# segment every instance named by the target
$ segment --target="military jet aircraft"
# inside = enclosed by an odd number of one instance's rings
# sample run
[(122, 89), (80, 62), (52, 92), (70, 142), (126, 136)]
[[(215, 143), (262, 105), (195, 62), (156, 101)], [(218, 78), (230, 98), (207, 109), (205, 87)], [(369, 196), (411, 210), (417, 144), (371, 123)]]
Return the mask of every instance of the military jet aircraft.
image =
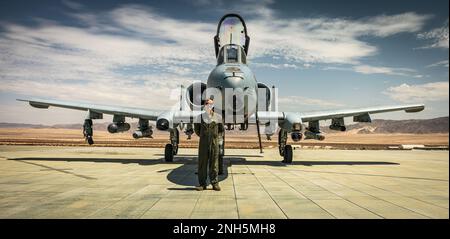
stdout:
[[(221, 18), (218, 25), (214, 43), (217, 64), (208, 77), (206, 84), (201, 82), (195, 82), (186, 88), (182, 87), (179, 110), (160, 111), (136, 108), (112, 106), (56, 100), (30, 99), (17, 99), (21, 101), (26, 101), (32, 106), (38, 108), (59, 107), (77, 110), (88, 111), (83, 127), (85, 139), (90, 144), (94, 143), (93, 139), (92, 120), (103, 118), (103, 114), (113, 115), (113, 121), (107, 128), (111, 134), (130, 130), (130, 125), (125, 121), (126, 117), (139, 119), (138, 127), (132, 136), (136, 138), (152, 137), (153, 129), (148, 121), (156, 121), (156, 129), (170, 132), (170, 142), (165, 147), (165, 160), (170, 163), (179, 150), (179, 131), (183, 130), (189, 139), (194, 132), (192, 124), (200, 122), (204, 112), (203, 104), (208, 95), (208, 89), (215, 98), (215, 109), (221, 116), (226, 129), (230, 130), (237, 126), (242, 130), (247, 130), (249, 124), (255, 124), (257, 129), (260, 148), (262, 153), (260, 125), (264, 125), (267, 138), (278, 131), (278, 143), (279, 153), (283, 158), (283, 162), (287, 164), (292, 163), (293, 154), (291, 145), (288, 144), (288, 133), (293, 141), (304, 139), (324, 140), (325, 136), (320, 132), (319, 121), (331, 120), (330, 130), (345, 131), (346, 127), (344, 121), (344, 117), (353, 117), (353, 122), (371, 122), (371, 114), (403, 110), (407, 112), (418, 112), (424, 110), (424, 105), (420, 104), (391, 106), (382, 106), (342, 110), (306, 112), (279, 112), (274, 101), (277, 97), (277, 89), (257, 81), (254, 75), (247, 64), (247, 55), (249, 51), (250, 38), (247, 33), (247, 27), (242, 17), (236, 14), (227, 14)], [(220, 172), (223, 168), (223, 163), (225, 136), (225, 132), (220, 134)]]

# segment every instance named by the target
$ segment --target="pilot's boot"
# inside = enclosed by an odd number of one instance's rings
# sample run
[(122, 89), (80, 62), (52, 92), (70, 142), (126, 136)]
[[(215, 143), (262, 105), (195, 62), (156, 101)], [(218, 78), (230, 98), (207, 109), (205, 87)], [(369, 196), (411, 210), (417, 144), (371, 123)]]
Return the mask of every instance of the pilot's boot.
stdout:
[(207, 186), (205, 185), (199, 185), (201, 186), (197, 186), (194, 188), (198, 191), (202, 191), (207, 189)]
[(214, 183), (216, 184), (213, 184), (213, 190), (217, 191), (221, 191), (221, 189), (218, 183)]

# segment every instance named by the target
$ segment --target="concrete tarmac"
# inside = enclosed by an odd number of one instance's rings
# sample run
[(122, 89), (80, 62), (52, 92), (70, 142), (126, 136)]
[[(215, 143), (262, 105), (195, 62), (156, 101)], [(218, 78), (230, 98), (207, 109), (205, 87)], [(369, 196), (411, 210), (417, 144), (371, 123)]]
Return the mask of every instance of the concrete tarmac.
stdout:
[(449, 218), (449, 151), (325, 150), (295, 150), (293, 165), (283, 165), (276, 149), (265, 149), (265, 154), (259, 155), (258, 150), (226, 149), (225, 174), (219, 178), (222, 191), (207, 190), (200, 192), (193, 190), (197, 183), (197, 165), (196, 149), (180, 149), (173, 163), (164, 163), (163, 149), (157, 148), (58, 147), (22, 146), (0, 146), (0, 218)]

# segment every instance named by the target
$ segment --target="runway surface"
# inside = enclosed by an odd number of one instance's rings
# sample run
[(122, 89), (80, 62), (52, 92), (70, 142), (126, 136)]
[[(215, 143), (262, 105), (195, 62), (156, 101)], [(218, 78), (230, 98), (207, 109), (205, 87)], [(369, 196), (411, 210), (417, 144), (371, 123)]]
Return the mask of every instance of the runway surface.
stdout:
[(244, 149), (226, 149), (226, 173), (220, 177), (222, 190), (217, 192), (210, 189), (202, 192), (192, 190), (197, 183), (196, 149), (180, 149), (173, 163), (164, 163), (163, 149), (155, 148), (59, 147), (26, 146), (0, 146), (0, 218), (449, 218), (449, 151), (325, 150), (295, 150), (293, 165), (283, 165), (276, 149), (266, 149), (264, 155), (259, 155), (258, 150)]

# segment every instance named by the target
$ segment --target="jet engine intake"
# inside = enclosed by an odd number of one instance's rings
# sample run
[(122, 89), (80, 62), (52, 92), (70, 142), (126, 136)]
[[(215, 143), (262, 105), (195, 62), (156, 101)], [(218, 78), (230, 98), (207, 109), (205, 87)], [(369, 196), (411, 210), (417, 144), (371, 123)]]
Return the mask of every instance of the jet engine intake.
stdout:
[(304, 128), (302, 124), (302, 120), (299, 114), (288, 112), (284, 114), (284, 120), (280, 123), (280, 127), (288, 132), (300, 132), (305, 129)]
[(124, 132), (129, 130), (130, 128), (130, 124), (123, 122), (116, 122), (118, 123), (113, 123), (109, 124), (107, 128), (108, 132), (114, 134), (112, 133)]
[(291, 137), (294, 142), (297, 142), (301, 140), (303, 136), (301, 132), (297, 131), (295, 131), (291, 133)]
[(185, 98), (191, 110), (194, 110), (194, 107), (202, 109), (204, 103), (203, 100), (204, 100), (202, 96), (204, 91), (206, 90), (207, 86), (205, 83), (200, 82), (196, 82), (187, 87), (186, 92), (186, 96)]
[(176, 125), (174, 125), (173, 119), (174, 117), (173, 112), (167, 111), (159, 116), (156, 121), (156, 127), (158, 130), (167, 131), (176, 127), (178, 126)]

